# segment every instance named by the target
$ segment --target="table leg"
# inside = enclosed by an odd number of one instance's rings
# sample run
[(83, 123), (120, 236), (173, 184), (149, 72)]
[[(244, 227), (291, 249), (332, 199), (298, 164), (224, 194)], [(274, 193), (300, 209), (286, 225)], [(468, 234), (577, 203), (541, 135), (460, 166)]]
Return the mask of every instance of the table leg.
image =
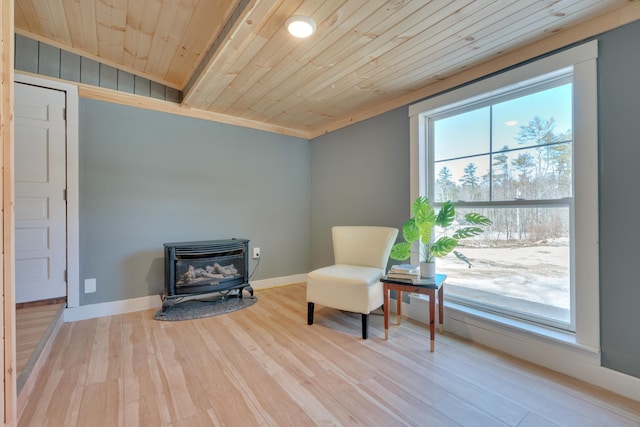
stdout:
[(438, 290), (438, 302), (439, 308), (438, 306), (439, 316), (439, 329), (440, 333), (443, 333), (443, 321), (444, 317), (443, 312), (443, 293), (444, 283), (443, 283)]
[(402, 291), (396, 290), (396, 294), (397, 316), (397, 324), (400, 325), (401, 323), (401, 317), (402, 297)]
[(385, 340), (388, 340), (389, 316), (390, 307), (389, 306), (389, 288), (388, 286), (385, 282), (383, 285), (383, 302), (384, 320)]
[(435, 341), (435, 311), (436, 307), (435, 300), (435, 292), (431, 289), (428, 294), (429, 298), (429, 315), (430, 321), (429, 319), (430, 331), (430, 351), (434, 353)]

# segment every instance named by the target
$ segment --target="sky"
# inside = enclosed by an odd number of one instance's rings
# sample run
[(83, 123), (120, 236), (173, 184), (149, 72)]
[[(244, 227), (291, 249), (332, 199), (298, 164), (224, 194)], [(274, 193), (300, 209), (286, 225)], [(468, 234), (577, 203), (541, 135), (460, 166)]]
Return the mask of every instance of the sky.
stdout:
[[(490, 121), (490, 107), (485, 107), (435, 121), (434, 129), (436, 144), (434, 154), (434, 161), (489, 152), (492, 144), (494, 150), (498, 151), (507, 144), (511, 149), (523, 145), (514, 139), (522, 126), (526, 126), (536, 115), (545, 120), (554, 117), (556, 124), (554, 131), (560, 133), (572, 129), (572, 84), (566, 84), (493, 105), (493, 125), (491, 130)], [(445, 164), (454, 173), (452, 178), (456, 183), (463, 174), (464, 167), (471, 162), (475, 163), (478, 167), (476, 175), (481, 176), (488, 173), (489, 165), (489, 156), (456, 160), (436, 165), (435, 177)]]

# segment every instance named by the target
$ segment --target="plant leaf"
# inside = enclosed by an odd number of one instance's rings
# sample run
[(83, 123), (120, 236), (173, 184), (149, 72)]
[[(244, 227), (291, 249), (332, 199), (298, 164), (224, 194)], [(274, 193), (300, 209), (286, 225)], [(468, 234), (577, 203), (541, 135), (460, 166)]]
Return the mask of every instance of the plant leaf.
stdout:
[(421, 224), (423, 225), (419, 228), (419, 232), (421, 243), (427, 245), (431, 242), (433, 230), (433, 225), (429, 224)]
[(473, 224), (486, 226), (492, 224), (492, 221), (488, 218), (484, 216), (477, 213), (467, 213), (464, 217), (469, 223)]
[(468, 264), (468, 268), (471, 268), (472, 266), (469, 259), (466, 256), (459, 252), (454, 250), (453, 253), (457, 258), (464, 262)]
[(419, 214), (425, 210), (429, 205), (429, 200), (424, 196), (420, 196), (416, 198), (412, 204), (411, 213), (415, 216)]
[(411, 243), (405, 242), (401, 242), (395, 244), (392, 248), (390, 255), (390, 258), (401, 261), (409, 258), (411, 253)]
[(484, 230), (478, 227), (466, 227), (458, 230), (453, 234), (452, 238), (458, 240), (466, 238), (475, 236), (483, 233), (485, 231)]
[(431, 250), (436, 257), (441, 257), (445, 256), (451, 252), (458, 244), (457, 240), (451, 237), (443, 236), (434, 242), (431, 247)]
[(449, 227), (453, 223), (455, 216), (455, 210), (454, 206), (451, 201), (446, 201), (441, 207), (439, 211), (436, 219), (435, 224), (443, 228)]
[(420, 235), (420, 231), (416, 224), (413, 218), (407, 221), (406, 221), (402, 228), (402, 232), (404, 240), (410, 244), (415, 241), (419, 239)]
[(432, 228), (435, 223), (436, 219), (436, 214), (434, 208), (429, 204), (429, 200), (425, 196), (420, 196), (415, 200), (413, 204), (412, 211), (414, 215), (414, 221), (418, 224), (421, 229), (428, 227), (428, 228)]

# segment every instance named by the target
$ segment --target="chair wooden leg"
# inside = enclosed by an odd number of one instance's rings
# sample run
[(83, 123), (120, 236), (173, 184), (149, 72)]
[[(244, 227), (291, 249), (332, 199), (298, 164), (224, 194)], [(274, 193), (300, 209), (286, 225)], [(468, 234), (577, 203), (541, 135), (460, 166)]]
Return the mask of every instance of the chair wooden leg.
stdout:
[(367, 339), (368, 337), (368, 314), (364, 314), (363, 312), (362, 317), (362, 337), (363, 339)]
[(312, 325), (313, 324), (314, 316), (314, 303), (312, 302), (308, 302), (308, 315), (307, 317), (308, 325)]

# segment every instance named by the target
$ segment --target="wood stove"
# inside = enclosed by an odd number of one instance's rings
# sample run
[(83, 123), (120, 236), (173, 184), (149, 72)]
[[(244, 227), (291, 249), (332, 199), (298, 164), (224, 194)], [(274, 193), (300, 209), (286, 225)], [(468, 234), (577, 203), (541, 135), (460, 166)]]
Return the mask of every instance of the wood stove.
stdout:
[(253, 297), (253, 290), (249, 284), (248, 251), (249, 240), (233, 238), (234, 239), (170, 243), (164, 243), (165, 253), (164, 257), (165, 267), (165, 290), (162, 296), (163, 308), (176, 303), (188, 297), (217, 293), (225, 294), (234, 290), (238, 290), (240, 299), (245, 288)]

